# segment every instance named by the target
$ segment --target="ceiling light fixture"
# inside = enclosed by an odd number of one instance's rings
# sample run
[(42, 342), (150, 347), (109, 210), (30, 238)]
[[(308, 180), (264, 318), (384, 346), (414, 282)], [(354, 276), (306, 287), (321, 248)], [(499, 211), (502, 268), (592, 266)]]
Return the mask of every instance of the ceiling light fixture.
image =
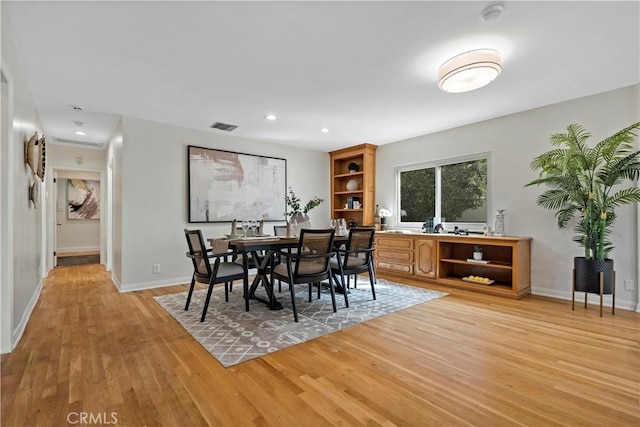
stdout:
[(493, 81), (501, 73), (501, 62), (500, 53), (495, 50), (489, 49), (480, 49), (463, 53), (452, 58), (445, 62), (439, 69), (438, 76), (439, 86), (443, 91), (453, 93), (458, 93), (470, 91), (483, 87)]
[(269, 114), (265, 116), (265, 119), (272, 121), (277, 119), (277, 117), (276, 116), (272, 114)]
[(329, 131), (329, 129), (327, 128), (324, 128), (320, 129), (320, 132), (324, 133), (328, 133)]
[(75, 133), (76, 135), (80, 135), (82, 136), (86, 135), (86, 133), (82, 131), (76, 131)]

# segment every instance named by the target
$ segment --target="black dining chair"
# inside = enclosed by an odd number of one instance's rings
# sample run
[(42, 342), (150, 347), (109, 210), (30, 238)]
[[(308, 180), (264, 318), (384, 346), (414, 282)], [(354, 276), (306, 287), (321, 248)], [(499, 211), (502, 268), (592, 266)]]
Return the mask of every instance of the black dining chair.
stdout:
[[(184, 229), (189, 249), (186, 255), (192, 260), (194, 269), (185, 307), (185, 310), (188, 310), (195, 285), (196, 282), (201, 283), (208, 284), (208, 290), (200, 322), (204, 322), (211, 297), (214, 285), (220, 283), (225, 283), (225, 301), (229, 301), (229, 289), (234, 280), (243, 280), (243, 295), (245, 299), (245, 310), (249, 312), (248, 272), (243, 265), (228, 261), (228, 257), (236, 254), (232, 251), (228, 251), (228, 240), (224, 239), (219, 239), (214, 241), (214, 248), (206, 249), (201, 230), (192, 230)], [(211, 265), (210, 259), (215, 259), (213, 265)]]
[(354, 282), (357, 282), (357, 275), (361, 273), (368, 273), (374, 301), (376, 299), (375, 288), (374, 284), (376, 279), (373, 259), (375, 227), (353, 227), (349, 229), (349, 237), (344, 249), (340, 248), (336, 250), (337, 257), (330, 261), (331, 270), (334, 278), (338, 277), (344, 293), (346, 302), (348, 299), (347, 295), (349, 286), (349, 276), (354, 275)]
[(334, 255), (333, 249), (334, 229), (303, 229), (300, 233), (300, 238), (296, 253), (281, 250), (276, 252), (284, 262), (275, 266), (272, 271), (271, 280), (279, 280), (289, 284), (291, 299), (295, 322), (299, 322), (295, 299), (295, 284), (308, 284), (309, 292), (309, 301), (311, 301), (313, 283), (321, 284), (322, 280), (328, 279), (332, 302), (333, 312), (337, 312), (334, 285), (329, 264), (330, 260)]

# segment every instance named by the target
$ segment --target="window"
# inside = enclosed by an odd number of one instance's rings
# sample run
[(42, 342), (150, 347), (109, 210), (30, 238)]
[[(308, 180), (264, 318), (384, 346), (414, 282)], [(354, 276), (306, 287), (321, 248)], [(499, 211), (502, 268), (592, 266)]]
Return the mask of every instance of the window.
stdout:
[(487, 198), (488, 154), (477, 155), (477, 156), (431, 162), (397, 168), (396, 175), (398, 192), (397, 196), (398, 210), (401, 214), (398, 219), (399, 223), (410, 226), (421, 226), (429, 217), (439, 217), (442, 222), (467, 223), (487, 223)]

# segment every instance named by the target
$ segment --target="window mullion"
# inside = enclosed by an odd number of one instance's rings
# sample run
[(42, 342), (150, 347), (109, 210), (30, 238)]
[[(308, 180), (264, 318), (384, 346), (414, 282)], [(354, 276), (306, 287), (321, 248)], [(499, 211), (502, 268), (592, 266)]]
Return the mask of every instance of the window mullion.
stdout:
[(441, 218), (441, 166), (435, 166), (435, 217)]

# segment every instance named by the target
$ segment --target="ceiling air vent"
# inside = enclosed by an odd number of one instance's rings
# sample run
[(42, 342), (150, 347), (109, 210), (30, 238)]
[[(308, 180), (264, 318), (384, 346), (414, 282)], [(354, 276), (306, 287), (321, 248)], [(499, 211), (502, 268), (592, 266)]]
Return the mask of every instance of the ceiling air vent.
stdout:
[(237, 127), (238, 126), (223, 123), (219, 122), (215, 122), (214, 124), (210, 126), (211, 128), (225, 131), (230, 132), (236, 129)]
[(62, 138), (53, 138), (54, 142), (63, 145), (73, 146), (87, 148), (101, 149), (104, 148), (104, 143), (84, 141), (77, 140), (73, 140)]

